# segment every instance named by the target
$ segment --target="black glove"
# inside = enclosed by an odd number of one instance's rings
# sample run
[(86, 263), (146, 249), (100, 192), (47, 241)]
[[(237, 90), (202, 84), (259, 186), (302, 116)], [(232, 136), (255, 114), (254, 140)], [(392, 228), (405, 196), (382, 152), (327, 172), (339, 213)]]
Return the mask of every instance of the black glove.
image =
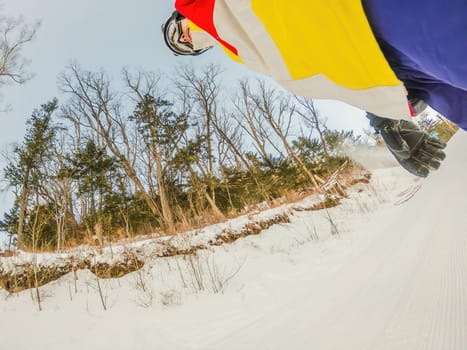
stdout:
[(441, 162), (446, 156), (442, 150), (446, 147), (445, 143), (429, 135), (413, 123), (405, 120), (398, 120), (383, 118), (367, 112), (367, 117), (370, 121), (370, 125), (374, 127), (376, 131), (380, 133), (388, 148), (398, 161), (406, 170), (415, 175), (421, 177), (426, 177), (431, 170), (435, 170), (439, 168)]

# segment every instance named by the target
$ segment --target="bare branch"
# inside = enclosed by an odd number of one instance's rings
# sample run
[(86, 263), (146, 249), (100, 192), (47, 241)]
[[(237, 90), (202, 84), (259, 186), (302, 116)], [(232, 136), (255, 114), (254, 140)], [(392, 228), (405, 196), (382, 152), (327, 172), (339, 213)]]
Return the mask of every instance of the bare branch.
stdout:
[(32, 24), (27, 24), (22, 17), (14, 18), (4, 16), (0, 16), (0, 86), (12, 82), (20, 84), (23, 83), (32, 77), (31, 74), (26, 73), (26, 68), (29, 64), (28, 60), (22, 57), (22, 51), (25, 45), (32, 41), (35, 36), (40, 23), (36, 22)]

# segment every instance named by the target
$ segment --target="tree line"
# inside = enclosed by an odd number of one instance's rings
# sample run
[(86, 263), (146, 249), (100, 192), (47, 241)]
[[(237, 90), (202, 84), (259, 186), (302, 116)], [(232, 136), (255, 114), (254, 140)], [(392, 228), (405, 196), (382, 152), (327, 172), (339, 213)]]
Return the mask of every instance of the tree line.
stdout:
[(346, 140), (359, 141), (352, 133), (328, 130), (312, 101), (291, 95), (262, 80), (252, 79), (240, 80), (234, 89), (223, 87), (223, 72), (214, 64), (196, 70), (190, 66), (180, 66), (171, 79), (156, 73), (124, 70), (122, 74), (123, 88), (117, 89), (104, 71), (92, 72), (84, 70), (75, 64), (71, 66), (61, 75), (59, 84), (68, 101), (61, 104), (55, 99), (44, 104), (29, 116), (25, 138), (9, 152), (4, 170), (4, 180), (15, 196), (14, 205), (0, 222), (0, 229), (7, 232), (20, 248), (39, 249), (60, 249), (77, 244), (106, 241), (155, 232), (169, 234), (183, 228), (190, 228), (221, 220), (244, 211), (249, 206), (283, 196), (287, 192), (311, 186), (318, 189), (323, 179), (347, 159), (339, 153), (339, 145)]
[[(196, 70), (190, 66), (180, 66), (171, 79), (156, 73), (123, 71), (121, 84), (117, 87), (104, 72), (88, 72), (75, 65), (69, 67), (60, 78), (60, 86), (68, 100), (60, 105), (55, 98), (43, 104), (28, 118), (25, 138), (4, 155), (6, 162), (1, 180), (16, 198), (13, 205), (0, 222), (0, 230), (9, 233), (11, 243), (21, 248), (58, 249), (83, 243), (96, 243), (155, 232), (169, 234), (180, 229), (197, 227), (236, 215), (259, 203), (271, 201), (288, 193), (311, 187), (318, 191), (325, 178), (348, 159), (341, 153), (342, 145), (361, 143), (360, 138), (351, 132), (330, 130), (311, 100), (293, 96), (262, 80), (244, 79), (232, 87), (221, 83), (225, 75), (215, 64)], [(34, 39), (39, 23), (26, 23), (23, 19), (0, 15), (0, 88), (12, 83), (22, 84), (32, 77), (27, 71), (28, 62), (22, 55), (22, 49)], [(447, 141), (458, 128), (440, 118), (441, 122), (425, 118), (420, 126)]]

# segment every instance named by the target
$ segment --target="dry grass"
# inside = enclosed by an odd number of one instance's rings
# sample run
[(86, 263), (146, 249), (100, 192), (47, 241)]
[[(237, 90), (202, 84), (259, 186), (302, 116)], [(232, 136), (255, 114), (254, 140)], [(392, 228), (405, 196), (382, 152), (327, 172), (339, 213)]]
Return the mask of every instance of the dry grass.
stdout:
[[(53, 281), (68, 273), (81, 269), (88, 269), (95, 274), (97, 278), (118, 278), (132, 272), (141, 270), (144, 265), (142, 252), (128, 250), (119, 261), (111, 264), (107, 263), (92, 261), (88, 258), (78, 261), (71, 258), (57, 266), (46, 266), (26, 264), (16, 266), (14, 272), (5, 272), (0, 265), (0, 286), (11, 293), (38, 287)], [(157, 258), (176, 256), (182, 256), (191, 257), (196, 256), (199, 252), (207, 249), (211, 246), (218, 246), (231, 243), (241, 238), (258, 234), (274, 225), (285, 223), (289, 223), (289, 215), (281, 214), (267, 220), (252, 222), (245, 225), (239, 232), (231, 231), (224, 231), (206, 245), (191, 245), (187, 248), (182, 248), (167, 243), (159, 250), (150, 256)], [(334, 174), (334, 179), (339, 185), (340, 191), (358, 183), (369, 183), (370, 173), (354, 168), (346, 169)], [(339, 205), (340, 201), (339, 195), (334, 194), (326, 197), (324, 201), (304, 210), (320, 210)], [(290, 203), (298, 200), (311, 193), (306, 191), (291, 192), (284, 195), (280, 202), (272, 202), (271, 206), (281, 205), (285, 202)], [(128, 238), (118, 242), (119, 245), (125, 245), (132, 242), (150, 238), (158, 238), (162, 236), (159, 232), (150, 236), (146, 235)], [(219, 218), (213, 215), (208, 218), (207, 222), (200, 224), (200, 228), (213, 224), (212, 220), (219, 223)], [(194, 226), (186, 225), (178, 227), (179, 232), (193, 230)], [(14, 256), (15, 252), (1, 252), (0, 256), (7, 257)], [(94, 241), (94, 244), (101, 244)]]
[(18, 253), (13, 251), (5, 250), (7, 251), (0, 251), (0, 257), (4, 257), (6, 258), (16, 256), (18, 255)]

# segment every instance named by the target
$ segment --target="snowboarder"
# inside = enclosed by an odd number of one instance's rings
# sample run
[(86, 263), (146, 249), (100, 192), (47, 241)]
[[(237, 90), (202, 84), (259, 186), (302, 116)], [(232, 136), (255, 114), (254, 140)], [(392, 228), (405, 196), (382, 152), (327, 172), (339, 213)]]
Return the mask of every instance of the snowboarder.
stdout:
[(379, 130), (390, 150), (405, 169), (419, 176), (427, 176), (430, 170), (437, 168), (444, 157), (443, 149), (445, 144), (431, 138), (412, 124), (399, 119), (409, 119), (410, 111), (407, 101), (407, 92), (411, 98), (426, 101), (429, 105), (462, 128), (467, 129), (467, 23), (467, 0), (452, 0), (446, 3), (439, 0), (391, 0), (370, 0), (343, 2), (296, 0), (292, 6), (285, 0), (175, 0), (176, 11), (163, 26), (166, 42), (173, 52), (184, 55), (204, 53), (213, 44), (207, 40), (201, 40), (198, 32), (191, 32), (187, 18), (220, 43), (229, 54), (250, 68), (271, 76), (288, 90), (298, 95), (314, 98), (337, 99), (366, 110), (372, 125)]

